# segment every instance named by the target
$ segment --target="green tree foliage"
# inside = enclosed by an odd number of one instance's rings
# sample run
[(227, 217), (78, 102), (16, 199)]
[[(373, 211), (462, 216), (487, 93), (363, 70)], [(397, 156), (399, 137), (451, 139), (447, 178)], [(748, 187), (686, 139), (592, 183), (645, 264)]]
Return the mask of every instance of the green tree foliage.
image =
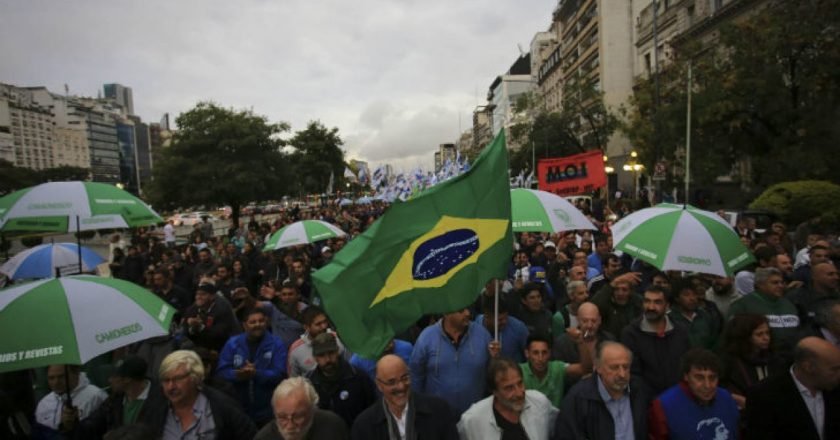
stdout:
[(710, 50), (689, 42), (675, 48), (675, 58), (660, 72), (661, 102), (658, 112), (654, 112), (654, 81), (645, 81), (638, 85), (631, 100), (624, 130), (649, 167), (654, 161), (654, 113), (658, 121), (658, 138), (664, 159), (681, 161), (676, 148), (685, 146), (686, 118), (686, 75), (688, 63), (692, 63), (694, 82), (692, 97), (692, 176), (707, 183), (717, 176), (729, 173), (736, 159), (750, 157), (752, 162), (752, 183), (764, 186), (779, 182), (804, 179), (840, 180), (827, 159), (838, 154), (837, 140), (840, 136), (840, 47), (837, 36), (840, 25), (840, 0), (791, 1), (771, 1), (761, 12), (742, 22), (725, 26), (721, 31), (718, 46)]
[(286, 123), (270, 123), (266, 117), (254, 114), (251, 110), (236, 110), (224, 108), (210, 102), (201, 102), (192, 109), (176, 117), (177, 130), (171, 146), (162, 150), (160, 162), (156, 164), (149, 193), (152, 203), (158, 208), (166, 208), (226, 204), (231, 207), (234, 224), (238, 221), (240, 208), (248, 202), (278, 198), (293, 191), (288, 158), (280, 150), (283, 142), (277, 135), (290, 129)]
[(38, 170), (14, 166), (11, 162), (0, 159), (0, 195), (4, 195), (14, 191), (36, 185), (41, 183), (57, 181), (81, 181), (88, 180), (90, 171), (85, 168), (67, 166)]
[(790, 225), (795, 225), (819, 216), (829, 216), (835, 219), (840, 213), (840, 207), (837, 203), (840, 198), (840, 185), (825, 181), (797, 181), (781, 183), (771, 186), (766, 190), (750, 204), (750, 208), (766, 210), (774, 213)]
[(334, 175), (334, 184), (337, 189), (344, 181), (344, 152), (340, 147), (344, 144), (338, 133), (338, 128), (327, 129), (320, 121), (311, 121), (304, 130), (298, 131), (288, 143), (296, 149), (292, 156), (292, 161), (295, 165), (296, 179), (304, 193), (319, 194), (324, 192), (328, 187), (331, 171)]
[(523, 147), (511, 154), (511, 168), (514, 173), (531, 167), (532, 153), (537, 159), (568, 156), (595, 149), (605, 150), (608, 139), (620, 124), (616, 115), (605, 106), (602, 93), (592, 83), (576, 77), (564, 84), (562, 110), (558, 112), (547, 112), (541, 108), (543, 104), (532, 95), (524, 95), (517, 103), (515, 111), (528, 114), (525, 122), (513, 125), (510, 131), (511, 138)]

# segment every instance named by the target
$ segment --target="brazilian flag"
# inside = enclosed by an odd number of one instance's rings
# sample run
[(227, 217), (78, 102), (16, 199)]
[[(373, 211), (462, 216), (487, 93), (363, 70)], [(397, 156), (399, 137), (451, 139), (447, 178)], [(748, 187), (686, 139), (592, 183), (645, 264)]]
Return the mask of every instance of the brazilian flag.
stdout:
[(313, 274), (313, 279), (328, 314), (335, 324), (342, 340), (351, 351), (368, 358), (375, 358), (395, 335), (409, 327), (425, 314), (445, 313), (469, 306), (489, 279), (505, 277), (513, 245), (511, 225), (511, 205), (505, 137), (503, 130), (482, 153), (468, 172), (430, 188), (408, 201), (392, 205), (382, 217), (335, 255), (331, 263)]

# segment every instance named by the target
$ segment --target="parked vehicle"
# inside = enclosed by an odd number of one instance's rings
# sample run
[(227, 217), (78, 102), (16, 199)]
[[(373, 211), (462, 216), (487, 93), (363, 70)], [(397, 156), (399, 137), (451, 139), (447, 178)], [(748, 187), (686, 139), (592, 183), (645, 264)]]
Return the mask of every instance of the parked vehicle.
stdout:
[(195, 211), (197, 212), (184, 213), (176, 214), (170, 217), (173, 222), (173, 226), (182, 226), (180, 225), (191, 226), (203, 222), (203, 218), (207, 217), (210, 222), (217, 220), (217, 218), (211, 214), (203, 211)]

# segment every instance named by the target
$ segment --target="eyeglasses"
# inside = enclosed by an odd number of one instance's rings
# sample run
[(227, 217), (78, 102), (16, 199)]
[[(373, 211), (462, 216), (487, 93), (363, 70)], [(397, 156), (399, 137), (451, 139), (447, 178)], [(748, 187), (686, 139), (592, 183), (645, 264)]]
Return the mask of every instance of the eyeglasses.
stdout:
[(294, 423), (295, 424), (300, 424), (304, 423), (308, 415), (308, 412), (300, 412), (289, 415), (285, 414), (275, 414), (277, 421), (282, 424)]
[(183, 374), (166, 378), (162, 378), (161, 381), (163, 384), (174, 383), (178, 382), (179, 383), (183, 381), (190, 376), (189, 372)]
[(393, 387), (399, 384), (404, 384), (408, 385), (411, 381), (411, 378), (409, 374), (406, 374), (396, 379), (393, 379), (386, 381), (381, 380), (377, 378), (377, 382), (378, 382), (384, 386), (389, 387)]

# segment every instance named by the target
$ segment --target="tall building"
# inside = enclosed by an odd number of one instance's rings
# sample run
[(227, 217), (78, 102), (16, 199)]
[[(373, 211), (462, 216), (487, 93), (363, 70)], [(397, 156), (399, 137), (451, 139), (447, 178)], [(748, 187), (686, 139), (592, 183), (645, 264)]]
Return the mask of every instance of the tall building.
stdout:
[[(497, 135), (502, 128), (506, 130), (515, 123), (515, 105), (519, 97), (531, 91), (534, 83), (531, 74), (530, 54), (524, 54), (516, 60), (505, 74), (497, 76), (489, 87), (488, 96), (489, 109), (491, 113), (492, 129), (492, 136)], [(509, 143), (509, 148), (517, 147)]]
[(4, 98), (0, 98), (0, 160), (4, 160), (14, 164), (16, 160), (15, 152), (14, 137), (12, 134), (11, 115), (8, 100)]
[(151, 158), (151, 165), (158, 163), (162, 160), (162, 153), (163, 149), (168, 147), (171, 143), (173, 132), (168, 129), (168, 114), (163, 117), (160, 123), (153, 123), (149, 124), (149, 138)]
[(134, 194), (138, 194), (139, 188), (139, 175), (137, 163), (137, 144), (135, 136), (135, 127), (133, 121), (127, 118), (122, 119), (117, 119), (115, 122), (117, 137), (119, 148), (119, 159), (120, 181), (124, 189)]
[(117, 83), (111, 83), (109, 84), (105, 84), (103, 88), (105, 97), (114, 101), (121, 106), (127, 115), (134, 115), (133, 93), (131, 88)]
[[(553, 16), (558, 21), (560, 33), (562, 81), (567, 82), (576, 77), (589, 81), (604, 94), (604, 103), (609, 110), (616, 111), (625, 103), (632, 93), (634, 64), (633, 23), (632, 10), (633, 2), (616, 2), (604, 0), (560, 0)], [(627, 158), (630, 151), (629, 141), (618, 132), (608, 140), (605, 153), (610, 157)]]
[(144, 186), (151, 182), (152, 178), (152, 171), (153, 161), (152, 157), (151, 136), (149, 125), (142, 122), (140, 117), (131, 115), (129, 118), (134, 124), (134, 134), (136, 145), (136, 154), (138, 185), (138, 193), (142, 193)]
[[(655, 71), (655, 63), (657, 59), (661, 68), (670, 61), (674, 48), (688, 41), (699, 42), (702, 47), (710, 47), (716, 43), (722, 24), (736, 22), (748, 18), (767, 4), (767, 0), (712, 0), (705, 2), (697, 2), (690, 0), (635, 0), (633, 4), (633, 12), (636, 22), (634, 40), (636, 49), (635, 76), (639, 79), (649, 78)], [(658, 52), (654, 54), (654, 40), (658, 48)], [(656, 25), (654, 30), (654, 10), (656, 10)]]
[(491, 115), (492, 117), (492, 112), (489, 106), (484, 105), (478, 106), (473, 110), (473, 134), (472, 139), (473, 143), (472, 150), (476, 156), (492, 141), (493, 137)]
[(434, 167), (435, 174), (441, 171), (447, 162), (454, 163), (456, 159), (456, 148), (455, 144), (449, 143), (439, 144), (438, 152), (437, 150), (434, 154)]
[[(52, 114), (50, 109), (34, 101), (31, 91), (27, 89), (6, 84), (0, 84), (0, 105), (2, 113), (8, 112), (8, 126), (12, 136), (14, 155), (13, 163), (17, 166), (40, 170), (54, 167), (52, 146), (53, 140), (53, 131)], [(0, 125), (4, 124), (0, 120)]]
[(90, 155), (87, 132), (83, 119), (73, 112), (68, 103), (69, 98), (49, 92), (45, 87), (29, 87), (25, 89), (32, 95), (33, 100), (42, 106), (49, 109), (53, 117), (54, 133), (52, 147), (52, 153), (55, 166), (71, 166), (90, 169)]
[(560, 35), (559, 22), (553, 19), (548, 31), (536, 33), (531, 44), (531, 61), (532, 65), (531, 72), (535, 82), (535, 93), (541, 101), (542, 109), (547, 112), (559, 112), (561, 108), (562, 88), (563, 84), (562, 77)]

